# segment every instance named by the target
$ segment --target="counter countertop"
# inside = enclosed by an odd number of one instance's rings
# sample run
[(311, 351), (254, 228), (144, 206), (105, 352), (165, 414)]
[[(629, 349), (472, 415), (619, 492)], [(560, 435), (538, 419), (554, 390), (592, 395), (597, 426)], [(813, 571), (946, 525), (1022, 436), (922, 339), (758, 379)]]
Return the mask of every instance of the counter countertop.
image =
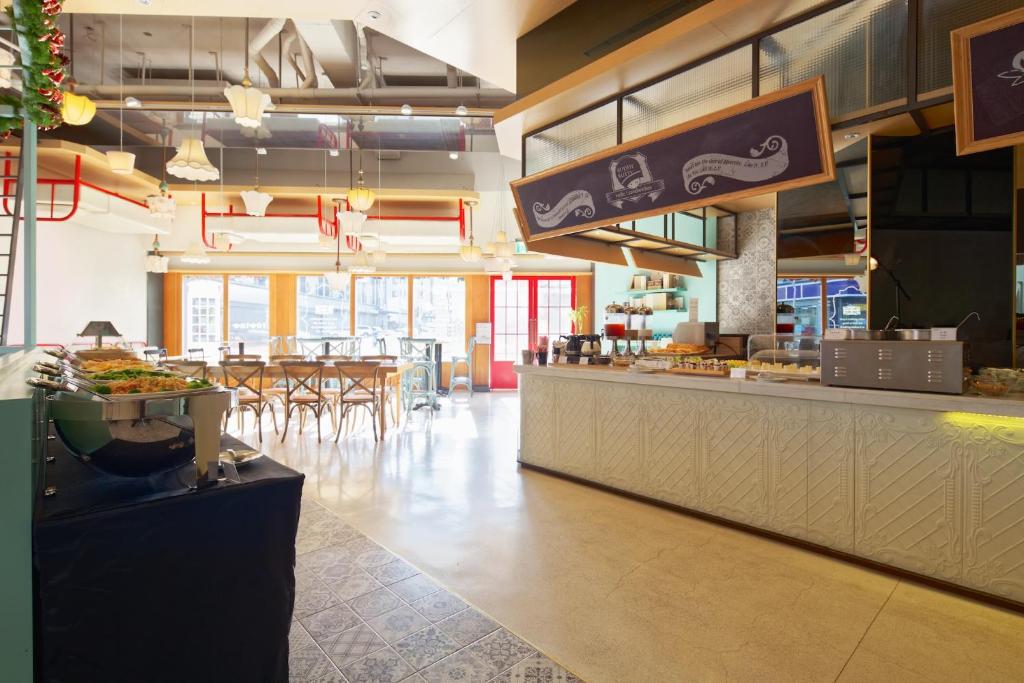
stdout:
[(1024, 417), (1024, 395), (1001, 398), (848, 388), (823, 386), (816, 382), (791, 381), (782, 383), (771, 383), (752, 380), (667, 374), (662, 372), (650, 373), (631, 372), (621, 368), (566, 365), (550, 366), (525, 366), (517, 364), (513, 367), (518, 374), (534, 374), (550, 377), (597, 381), (604, 381), (651, 386), (734, 393), (773, 397), (945, 412), (964, 412), (1011, 417)]

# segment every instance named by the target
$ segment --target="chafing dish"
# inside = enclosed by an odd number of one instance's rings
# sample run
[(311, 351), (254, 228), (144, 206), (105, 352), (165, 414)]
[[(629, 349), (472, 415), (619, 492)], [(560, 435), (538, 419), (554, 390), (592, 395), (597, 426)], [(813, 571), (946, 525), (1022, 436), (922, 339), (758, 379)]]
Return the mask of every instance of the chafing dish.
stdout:
[(237, 394), (232, 390), (217, 386), (201, 389), (143, 394), (99, 395), (92, 392), (92, 383), (73, 368), (61, 364), (60, 369), (48, 364), (37, 364), (34, 369), (50, 378), (32, 378), (29, 383), (48, 392), (46, 403), (48, 414), (60, 439), (74, 456), (105, 472), (122, 476), (145, 476), (178, 467), (194, 460), (196, 469), (196, 486), (201, 487), (216, 483), (223, 415), (237, 403)]

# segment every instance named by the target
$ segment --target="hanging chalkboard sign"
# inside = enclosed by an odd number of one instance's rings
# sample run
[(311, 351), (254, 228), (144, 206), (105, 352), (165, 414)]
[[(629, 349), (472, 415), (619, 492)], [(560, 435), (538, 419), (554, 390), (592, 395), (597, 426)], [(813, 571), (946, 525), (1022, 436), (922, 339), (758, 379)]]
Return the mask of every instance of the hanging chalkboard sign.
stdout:
[(733, 106), (720, 111), (512, 182), (513, 194), (522, 216), (527, 241), (556, 236), (725, 201), (824, 182), (836, 178), (823, 79), (819, 77)]
[(1010, 146), (1024, 142), (1024, 9), (1019, 9), (955, 30), (951, 32), (957, 153), (961, 155), (990, 149)]

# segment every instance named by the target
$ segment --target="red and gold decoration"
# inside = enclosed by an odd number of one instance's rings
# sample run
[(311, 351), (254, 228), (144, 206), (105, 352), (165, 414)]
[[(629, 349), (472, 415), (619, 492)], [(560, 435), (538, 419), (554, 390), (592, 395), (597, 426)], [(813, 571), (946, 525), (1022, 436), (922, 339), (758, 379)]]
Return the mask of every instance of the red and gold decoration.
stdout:
[(65, 36), (57, 26), (57, 18), (61, 12), (63, 0), (44, 0), (40, 2), (29, 0), (15, 0), (12, 6), (6, 9), (23, 47), (21, 61), (22, 92), (20, 96), (12, 94), (0, 94), (0, 105), (10, 106), (14, 111), (14, 115), (0, 116), (0, 139), (8, 137), (15, 130), (20, 129), (23, 123), (19, 110), (24, 109), (28, 118), (38, 126), (46, 130), (55, 128), (62, 123), (61, 110), (68, 57), (63, 52)]

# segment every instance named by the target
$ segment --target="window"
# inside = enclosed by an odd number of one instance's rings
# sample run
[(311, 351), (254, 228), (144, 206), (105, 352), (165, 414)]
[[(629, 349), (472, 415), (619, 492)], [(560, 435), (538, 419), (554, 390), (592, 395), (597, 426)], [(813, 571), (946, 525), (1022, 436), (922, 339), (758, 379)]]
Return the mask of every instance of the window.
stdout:
[(441, 343), (444, 357), (464, 353), (466, 343), (465, 300), (465, 279), (460, 277), (418, 277), (413, 280), (413, 336), (421, 338), (433, 338)]
[(513, 279), (507, 282), (499, 278), (493, 281), (493, 360), (501, 362), (515, 361), (520, 351), (528, 348), (529, 334), (529, 296), (530, 282), (525, 279)]
[(350, 291), (350, 283), (346, 282), (340, 290), (332, 291), (326, 277), (315, 275), (311, 276), (299, 275), (296, 280), (297, 301), (296, 318), (296, 337), (303, 338), (340, 337), (349, 335), (350, 321), (349, 303)]
[(357, 277), (354, 282), (356, 295), (356, 324), (355, 335), (361, 337), (360, 353), (364, 355), (383, 353), (394, 355), (399, 353), (398, 337), (408, 336), (408, 277)]
[(223, 321), (223, 277), (219, 275), (190, 275), (183, 278), (183, 352), (195, 348), (202, 348), (206, 358), (218, 358), (217, 349), (224, 336)]
[(269, 277), (264, 275), (230, 275), (228, 279), (228, 341), (245, 343), (245, 354), (260, 354), (266, 358), (269, 351)]
[(562, 335), (567, 335), (572, 332), (569, 314), (572, 310), (572, 281), (567, 279), (553, 280), (540, 279), (537, 283), (537, 335), (546, 336), (552, 339)]
[(822, 335), (822, 324), (827, 328), (847, 328), (862, 329), (867, 327), (867, 298), (864, 292), (864, 276), (840, 277), (779, 278), (777, 284), (777, 302), (790, 304), (796, 311), (792, 314), (781, 314), (777, 322), (782, 324), (793, 323), (793, 334)]

